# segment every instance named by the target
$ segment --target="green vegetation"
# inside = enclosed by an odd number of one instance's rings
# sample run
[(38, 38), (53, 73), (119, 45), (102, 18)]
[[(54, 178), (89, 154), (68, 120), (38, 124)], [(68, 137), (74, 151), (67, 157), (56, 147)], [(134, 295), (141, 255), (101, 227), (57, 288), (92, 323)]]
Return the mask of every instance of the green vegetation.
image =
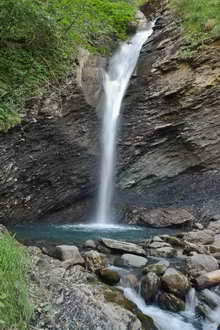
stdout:
[(186, 36), (189, 42), (189, 48), (185, 54), (186, 57), (193, 56), (193, 50), (198, 44), (202, 44), (207, 39), (220, 36), (220, 0), (170, 0), (170, 6), (181, 19), (182, 24), (186, 33)]
[(27, 98), (39, 94), (40, 87), (47, 83), (64, 77), (67, 72), (71, 70), (71, 66), (78, 47), (83, 47), (95, 52), (106, 54), (112, 46), (113, 40), (122, 39), (126, 37), (128, 25), (134, 18), (139, 0), (0, 0), (0, 19), (1, 23), (0, 36), (0, 131), (6, 131), (20, 121), (20, 116)]
[(10, 236), (1, 234), (0, 239), (0, 329), (18, 329), (23, 330), (27, 329), (26, 323), (32, 315), (32, 309), (28, 301), (27, 278), (28, 258), (24, 249)]

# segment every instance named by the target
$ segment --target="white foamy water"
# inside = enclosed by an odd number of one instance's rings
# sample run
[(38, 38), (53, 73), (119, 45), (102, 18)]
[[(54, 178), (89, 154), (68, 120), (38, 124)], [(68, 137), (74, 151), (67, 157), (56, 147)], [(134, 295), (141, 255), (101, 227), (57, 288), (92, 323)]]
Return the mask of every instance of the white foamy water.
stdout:
[[(121, 281), (121, 287), (120, 287), (123, 291), (126, 298), (136, 304), (139, 310), (144, 314), (152, 318), (158, 330), (196, 330), (200, 329), (205, 330), (218, 330), (220, 322), (220, 297), (216, 293), (209, 290), (204, 290), (203, 292), (209, 300), (216, 304), (216, 308), (212, 309), (205, 304), (205, 307), (207, 314), (205, 319), (198, 319), (196, 315), (196, 306), (198, 303), (198, 299), (196, 294), (196, 290), (193, 288), (190, 290), (186, 298), (186, 308), (184, 312), (178, 313), (174, 313), (161, 309), (157, 306), (153, 305), (147, 305), (144, 300), (137, 291), (130, 287), (123, 287), (123, 281)], [(123, 276), (122, 272), (119, 268), (118, 272)]]
[(136, 291), (130, 288), (125, 288), (124, 290), (124, 294), (126, 298), (135, 303), (140, 311), (144, 314), (151, 317), (153, 319), (156, 326), (159, 330), (196, 330), (196, 329), (192, 324), (185, 322), (184, 318), (179, 314), (173, 313), (168, 312), (161, 309), (159, 307), (147, 305), (146, 304), (144, 300), (140, 295), (136, 293)]
[(56, 227), (60, 229), (72, 230), (89, 231), (93, 231), (95, 230), (100, 231), (98, 230), (103, 231), (103, 230), (112, 232), (113, 231), (125, 231), (125, 232), (130, 230), (135, 231), (141, 231), (143, 230), (142, 227), (134, 226), (128, 226), (109, 224), (99, 224), (93, 223), (95, 224), (72, 224), (54, 225), (54, 227)]
[(100, 186), (98, 196), (98, 204), (97, 208), (96, 222), (100, 224), (110, 223), (112, 222), (111, 211), (111, 204), (113, 195), (114, 185), (115, 156), (116, 146), (117, 131), (121, 106), (130, 78), (135, 68), (142, 46), (152, 33), (153, 24), (147, 29), (138, 31), (130, 41), (122, 44), (119, 49), (111, 59), (109, 65), (108, 70), (104, 75), (104, 82), (105, 100), (103, 109), (104, 113), (103, 117), (102, 148), (101, 173), (100, 180)]

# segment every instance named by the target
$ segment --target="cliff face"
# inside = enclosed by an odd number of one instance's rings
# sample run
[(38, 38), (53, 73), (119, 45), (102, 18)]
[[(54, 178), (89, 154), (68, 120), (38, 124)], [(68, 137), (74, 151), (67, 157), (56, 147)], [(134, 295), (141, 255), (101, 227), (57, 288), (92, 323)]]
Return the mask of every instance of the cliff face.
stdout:
[(169, 12), (163, 11), (157, 22), (153, 36), (144, 47), (138, 64), (137, 73), (133, 78), (125, 102), (122, 124), (122, 133), (120, 141), (120, 152), (121, 156), (120, 169), (120, 189), (140, 193), (140, 199), (147, 207), (152, 207), (164, 205), (173, 205), (183, 206), (195, 212), (203, 215), (220, 211), (220, 196), (219, 192), (220, 178), (220, 135), (219, 131), (220, 123), (220, 65), (219, 40), (209, 43), (192, 59), (182, 59), (182, 53), (185, 47), (185, 43), (180, 29)]
[[(133, 204), (141, 204), (150, 208), (161, 206), (176, 206), (186, 208), (197, 214), (220, 213), (220, 135), (219, 131), (220, 123), (220, 40), (208, 44), (190, 61), (181, 59), (181, 54), (185, 45), (180, 29), (169, 12), (158, 10), (160, 17), (156, 24), (153, 36), (145, 45), (140, 57), (136, 72), (133, 76), (126, 96), (122, 113), (121, 132), (119, 139), (119, 187), (122, 199)], [(27, 106), (28, 110), (21, 126), (11, 130), (6, 134), (0, 134), (0, 222), (8, 223), (23, 220), (77, 220), (88, 214), (85, 208), (89, 197), (93, 195), (97, 181), (97, 148), (100, 129), (100, 122), (95, 109), (101, 94), (100, 83), (100, 69), (105, 65), (105, 61), (97, 57), (91, 57), (83, 51), (80, 55), (77, 72), (70, 76), (62, 86), (51, 88), (44, 96), (31, 100)], [(146, 6), (145, 11), (147, 17), (152, 9)]]
[[(0, 134), (0, 222), (9, 223), (23, 220), (50, 219), (62, 220), (82, 217), (82, 202), (93, 192), (97, 174), (95, 151), (99, 129), (95, 108), (95, 104), (99, 98), (98, 81), (100, 77), (100, 70), (105, 64), (104, 60), (95, 56), (91, 56), (86, 52), (81, 51), (76, 72), (68, 78), (62, 85), (51, 88), (43, 96), (31, 100), (27, 106), (27, 112), (21, 126), (13, 129), (5, 134)], [(85, 87), (85, 79), (90, 82)]]

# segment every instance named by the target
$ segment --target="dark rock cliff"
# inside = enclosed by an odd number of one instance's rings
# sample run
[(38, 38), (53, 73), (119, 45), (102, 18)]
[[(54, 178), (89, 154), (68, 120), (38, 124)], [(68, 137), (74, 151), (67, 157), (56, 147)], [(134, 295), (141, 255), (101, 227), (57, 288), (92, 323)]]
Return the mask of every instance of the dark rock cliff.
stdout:
[[(181, 53), (185, 45), (179, 26), (168, 12), (158, 7), (157, 12), (160, 17), (156, 24), (153, 36), (144, 46), (135, 74), (132, 78), (123, 107), (121, 125), (122, 130), (119, 139), (119, 196), (123, 202), (142, 205), (148, 208), (163, 206), (183, 207), (199, 215), (220, 212), (220, 67), (219, 40), (209, 43), (190, 61), (181, 59)], [(105, 63), (97, 57), (91, 59), (87, 53), (81, 52), (77, 73), (69, 77), (63, 85), (51, 89), (42, 97), (31, 100), (27, 106), (28, 111), (21, 126), (11, 130), (6, 134), (0, 134), (0, 222), (9, 223), (24, 220), (82, 220), (82, 216), (86, 213), (85, 205), (96, 189), (97, 179), (97, 149), (100, 124), (95, 108), (100, 95), (100, 69)], [(143, 8), (147, 16), (151, 16), (155, 9), (148, 6)]]
[[(27, 112), (21, 126), (10, 130), (7, 134), (0, 134), (0, 222), (7, 223), (48, 219), (55, 219), (61, 221), (66, 219), (79, 218), (85, 213), (81, 205), (85, 206), (85, 199), (91, 194), (97, 181), (96, 176), (97, 157), (95, 155), (95, 150), (98, 139), (99, 125), (95, 109), (95, 94), (98, 99), (98, 82), (101, 69), (105, 63), (103, 59), (95, 56), (90, 56), (86, 51), (81, 51), (76, 72), (67, 78), (65, 82), (58, 86), (48, 88), (42, 97), (32, 99), (27, 106)], [(85, 80), (89, 81), (85, 87)], [(90, 99), (92, 105), (88, 104)], [(95, 92), (93, 90), (95, 85)]]
[(214, 40), (203, 47), (194, 58), (182, 59), (182, 53), (186, 46), (180, 28), (168, 11), (162, 10), (156, 24), (153, 36), (144, 46), (139, 62), (136, 75), (132, 79), (125, 101), (122, 124), (122, 132), (120, 142), (120, 189), (138, 193), (132, 204), (143, 203), (146, 207), (165, 206), (177, 206), (187, 208), (197, 214), (202, 216), (220, 211), (220, 72), (220, 40)]

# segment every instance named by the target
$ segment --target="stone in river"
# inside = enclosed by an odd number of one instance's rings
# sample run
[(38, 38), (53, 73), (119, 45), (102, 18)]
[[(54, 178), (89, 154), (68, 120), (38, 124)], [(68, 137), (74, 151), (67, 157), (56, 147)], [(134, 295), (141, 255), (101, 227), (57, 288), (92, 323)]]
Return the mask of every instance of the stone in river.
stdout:
[(138, 267), (136, 268), (143, 267), (147, 264), (148, 261), (145, 257), (139, 256), (132, 254), (123, 254), (121, 258), (122, 258), (122, 259), (125, 263), (125, 265), (129, 266)]
[(162, 275), (161, 281), (162, 285), (167, 291), (176, 295), (180, 297), (184, 297), (187, 292), (190, 288), (190, 283), (188, 279), (185, 275), (173, 268), (168, 268), (163, 276)]
[(132, 243), (124, 242), (106, 238), (101, 238), (100, 241), (103, 244), (108, 248), (109, 248), (112, 250), (123, 252), (132, 253), (139, 255), (146, 255), (146, 253), (144, 249), (140, 246), (136, 244)]

